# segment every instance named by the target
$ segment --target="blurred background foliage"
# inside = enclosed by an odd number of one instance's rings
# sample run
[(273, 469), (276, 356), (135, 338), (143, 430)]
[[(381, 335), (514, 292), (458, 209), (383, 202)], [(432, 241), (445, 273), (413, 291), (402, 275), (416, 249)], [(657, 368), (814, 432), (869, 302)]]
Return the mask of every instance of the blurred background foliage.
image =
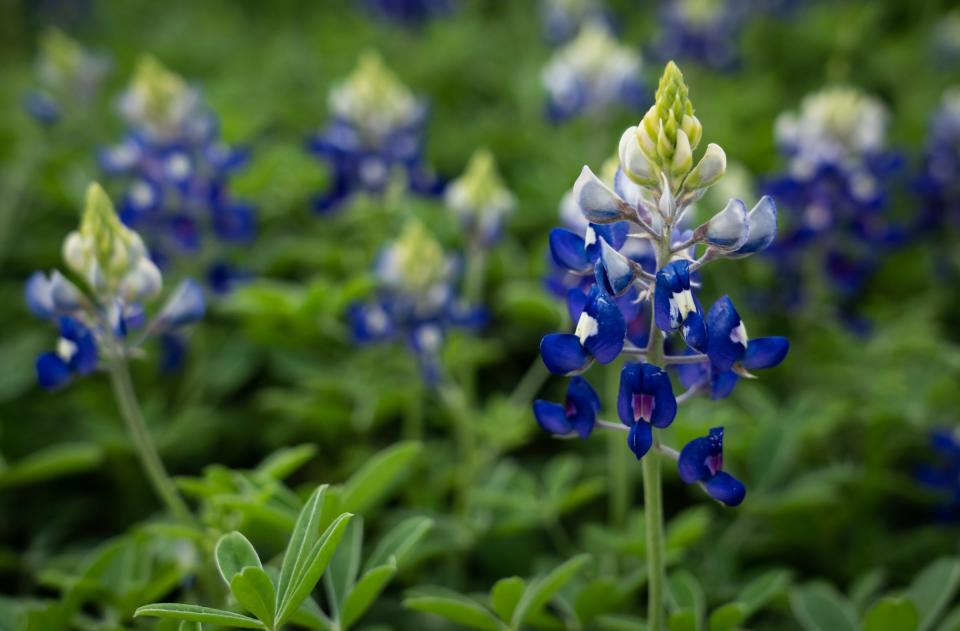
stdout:
[[(399, 607), (404, 587), (432, 582), (465, 592), (486, 591), (502, 576), (530, 576), (584, 550), (594, 556), (596, 575), (614, 577), (623, 592), (612, 613), (638, 612), (643, 546), (639, 468), (621, 444), (559, 442), (539, 433), (528, 408), (533, 392), (513, 389), (536, 361), (539, 338), (567, 326), (564, 308), (542, 287), (547, 268), (547, 230), (558, 223), (557, 205), (584, 163), (597, 168), (612, 154), (621, 132), (643, 115), (626, 109), (556, 125), (545, 119), (540, 71), (550, 56), (535, 2), (466, 1), (420, 26), (406, 27), (376, 19), (357, 2), (42, 1), (0, 4), (0, 331), (0, 593), (53, 599), (80, 571), (79, 558), (126, 530), (125, 546), (151, 546), (150, 516), (157, 508), (132, 455), (104, 379), (88, 379), (54, 395), (35, 387), (33, 357), (52, 343), (50, 331), (30, 317), (21, 295), (29, 273), (58, 265), (62, 236), (76, 225), (83, 189), (99, 175), (94, 150), (119, 140), (123, 127), (113, 104), (142, 53), (149, 53), (199, 87), (218, 116), (225, 140), (251, 148), (250, 165), (233, 179), (233, 191), (259, 209), (255, 244), (228, 253), (256, 277), (226, 298), (218, 298), (191, 337), (186, 364), (177, 374), (163, 374), (149, 357), (137, 363), (134, 377), (161, 452), (215, 532), (244, 526), (262, 554), (277, 554), (291, 527), (258, 523), (254, 514), (269, 495), (243, 474), (279, 448), (308, 444), (308, 456), (282, 475), (294, 491), (346, 480), (376, 453), (422, 427), (423, 445), (407, 466), (405, 482), (364, 516), (377, 534), (407, 515), (433, 516), (432, 544), (390, 588), (371, 619), (402, 628), (446, 628)], [(745, 504), (735, 511), (704, 503), (668, 473), (666, 495), (671, 561), (699, 578), (711, 606), (727, 601), (764, 570), (783, 570), (798, 583), (821, 578), (845, 591), (862, 581), (901, 587), (934, 558), (957, 553), (957, 526), (936, 519), (936, 498), (915, 483), (915, 469), (932, 458), (926, 440), (931, 428), (958, 426), (960, 360), (956, 240), (931, 234), (888, 256), (857, 304), (870, 323), (869, 333), (851, 331), (827, 303), (774, 309), (755, 288), (777, 286), (776, 269), (760, 257), (708, 270), (710, 289), (739, 298), (753, 333), (786, 333), (793, 343), (788, 361), (721, 404), (694, 400), (670, 432), (679, 444), (718, 424), (729, 428), (728, 460), (750, 489)], [(330, 176), (306, 150), (305, 139), (328, 121), (327, 92), (367, 49), (376, 49), (404, 82), (430, 101), (426, 158), (447, 179), (459, 175), (475, 147), (489, 147), (518, 203), (502, 243), (492, 253), (484, 299), (492, 321), (478, 336), (459, 334), (445, 349), (445, 364), (476, 392), (464, 410), (480, 442), (468, 510), (457, 507), (458, 454), (451, 447), (450, 408), (421, 383), (414, 360), (399, 346), (354, 347), (343, 315), (347, 304), (370, 293), (375, 254), (410, 214), (421, 218), (450, 250), (464, 245), (456, 222), (440, 201), (390, 194), (383, 199), (360, 198), (335, 215), (317, 216), (309, 204)], [(728, 73), (681, 61), (706, 136), (760, 179), (784, 168), (772, 135), (775, 117), (824, 84), (844, 81), (879, 97), (891, 111), (890, 143), (916, 168), (933, 111), (946, 87), (960, 80), (960, 66), (934, 51), (930, 37), (947, 13), (949, 1), (875, 2), (794, 2), (785, 12), (752, 16), (737, 43), (742, 61)], [(20, 104), (33, 83), (38, 35), (54, 24), (113, 63), (107, 84), (90, 110), (46, 128), (31, 120)], [(655, 2), (608, 2), (622, 41), (643, 51), (658, 32)], [(113, 624), (124, 625), (131, 608), (165, 595), (189, 573), (164, 548), (147, 574), (159, 593), (128, 593)], [(794, 629), (785, 586), (751, 628)], [(645, 54), (643, 75), (651, 91), (663, 62)], [(625, 469), (630, 487), (610, 492), (610, 467)], [(908, 218), (917, 204), (905, 189), (893, 211)], [(548, 380), (540, 396), (559, 397), (562, 383)], [(187, 264), (175, 274), (199, 273)]]

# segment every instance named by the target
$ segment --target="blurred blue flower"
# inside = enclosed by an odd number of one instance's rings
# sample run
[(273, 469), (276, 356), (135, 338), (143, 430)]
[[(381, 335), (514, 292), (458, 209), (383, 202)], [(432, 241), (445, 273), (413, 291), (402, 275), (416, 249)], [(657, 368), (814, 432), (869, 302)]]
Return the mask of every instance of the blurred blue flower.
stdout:
[(72, 110), (88, 108), (96, 98), (109, 71), (110, 65), (106, 59), (88, 52), (77, 42), (56, 28), (50, 28), (41, 37), (39, 43), (39, 53), (36, 63), (37, 88), (26, 95), (23, 104), (28, 113), (41, 123), (48, 125), (58, 122), (64, 114)]
[(562, 44), (574, 38), (584, 24), (599, 22), (611, 28), (613, 24), (612, 16), (600, 0), (541, 0), (540, 5), (541, 18), (546, 38), (551, 44)]
[(663, 3), (659, 13), (659, 33), (654, 47), (657, 57), (664, 60), (673, 59), (691, 59), (716, 70), (730, 70), (739, 62), (739, 43), (744, 24), (751, 10), (750, 0), (671, 0)]
[(441, 378), (440, 356), (448, 330), (452, 328), (477, 329), (485, 323), (486, 315), (483, 310), (463, 303), (455, 293), (453, 280), (454, 264), (446, 256), (440, 245), (419, 221), (410, 221), (396, 241), (384, 249), (375, 268), (379, 285), (374, 301), (349, 305), (346, 316), (355, 343), (362, 344), (399, 340), (405, 341), (417, 359), (427, 384), (436, 384)]
[[(215, 118), (203, 102), (199, 92), (148, 56), (141, 60), (133, 81), (121, 99), (121, 112), (130, 129), (120, 144), (100, 151), (99, 160), (104, 172), (122, 179), (127, 184), (119, 205), (120, 216), (125, 224), (141, 232), (148, 242), (153, 259), (163, 268), (173, 264), (178, 257), (198, 254), (207, 247), (211, 236), (227, 247), (249, 244), (256, 236), (256, 213), (252, 205), (235, 200), (229, 192), (229, 177), (247, 162), (247, 150), (229, 148), (220, 138)], [(212, 266), (224, 264), (216, 255)]]
[(56, 389), (70, 382), (73, 378), (91, 373), (96, 368), (98, 361), (98, 347), (93, 333), (79, 320), (66, 316), (59, 316), (58, 321), (59, 337), (55, 352), (47, 352), (40, 355), (35, 363), (38, 382), (44, 389)]
[(955, 88), (946, 92), (939, 107), (933, 115), (927, 141), (921, 173), (916, 183), (916, 188), (922, 200), (917, 228), (922, 232), (946, 229), (954, 231), (960, 229), (960, 88)]
[(940, 497), (942, 501), (938, 507), (938, 516), (945, 521), (960, 521), (960, 430), (941, 428), (930, 433), (930, 444), (936, 462), (920, 467), (917, 471), (917, 480)]
[(711, 428), (707, 436), (697, 438), (688, 443), (681, 451), (678, 462), (678, 471), (681, 479), (687, 484), (701, 483), (710, 496), (727, 506), (738, 506), (744, 499), (747, 490), (741, 482), (723, 470), (723, 427)]
[(620, 44), (603, 23), (592, 22), (584, 25), (572, 41), (557, 51), (542, 71), (542, 81), (547, 94), (547, 115), (551, 121), (560, 122), (578, 115), (600, 115), (619, 105), (631, 109), (639, 109), (649, 102), (649, 94), (641, 79), (642, 63), (640, 53)]
[(468, 240), (473, 247), (488, 248), (496, 244), (501, 237), (506, 217), (514, 211), (516, 204), (516, 198), (506, 187), (498, 171), (492, 154), (488, 150), (481, 149), (474, 152), (463, 174), (450, 182), (445, 191), (446, 206), (456, 215), (468, 236)]
[(561, 404), (540, 400), (534, 401), (534, 413), (538, 423), (546, 432), (556, 435), (567, 435), (575, 432), (583, 439), (588, 438), (595, 426), (597, 415), (601, 408), (599, 396), (588, 382), (581, 377), (573, 377), (568, 385), (565, 401)]
[[(768, 250), (778, 265), (782, 286), (797, 291), (801, 286), (805, 261), (813, 257), (841, 298), (849, 302), (860, 292), (886, 253), (905, 239), (907, 230), (890, 216), (888, 205), (893, 178), (900, 172), (902, 159), (885, 148), (885, 140), (889, 114), (882, 103), (854, 88), (837, 85), (804, 98), (799, 111), (781, 114), (776, 123), (777, 139), (789, 161), (788, 173), (770, 179), (764, 186), (765, 192), (777, 199), (783, 211), (785, 228), (780, 239)], [(796, 297), (802, 299), (802, 290)]]
[(376, 16), (404, 26), (419, 26), (432, 18), (448, 14), (454, 9), (454, 0), (365, 0), (365, 7)]
[(379, 55), (369, 51), (360, 57), (357, 67), (346, 79), (331, 90), (329, 100), (332, 117), (326, 129), (309, 139), (308, 146), (316, 156), (329, 164), (331, 181), (330, 188), (314, 200), (314, 208), (320, 213), (335, 210), (356, 193), (382, 195), (394, 184), (423, 195), (437, 195), (443, 190), (443, 184), (423, 162), (424, 127), (427, 113), (425, 104), (417, 99), (384, 64)]

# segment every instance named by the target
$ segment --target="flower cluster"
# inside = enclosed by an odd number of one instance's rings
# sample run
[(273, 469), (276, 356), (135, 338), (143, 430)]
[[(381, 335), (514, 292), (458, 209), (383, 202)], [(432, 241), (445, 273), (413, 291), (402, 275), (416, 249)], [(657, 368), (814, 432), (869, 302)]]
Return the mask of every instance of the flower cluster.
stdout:
[(596, 114), (604, 112), (618, 104), (637, 110), (647, 102), (648, 94), (641, 79), (642, 59), (638, 52), (620, 44), (603, 22), (591, 22), (582, 26), (576, 37), (556, 52), (542, 72), (542, 81), (548, 94), (547, 113), (550, 119), (558, 122), (582, 114)]
[(96, 97), (109, 70), (109, 63), (103, 58), (88, 52), (77, 42), (57, 29), (49, 29), (40, 39), (40, 52), (36, 64), (36, 74), (39, 87), (27, 94), (24, 105), (28, 113), (41, 123), (52, 124), (60, 120), (66, 110), (76, 107), (81, 108), (88, 106)]
[(917, 473), (917, 477), (920, 483), (940, 496), (942, 500), (938, 510), (939, 516), (945, 520), (952, 521), (960, 520), (960, 429), (939, 429), (930, 434), (930, 445), (935, 455), (937, 462), (932, 465), (921, 467)]
[(314, 205), (318, 213), (334, 210), (356, 193), (383, 194), (395, 181), (414, 192), (427, 195), (439, 194), (443, 186), (423, 160), (424, 127), (427, 111), (425, 103), (417, 98), (384, 64), (380, 56), (372, 51), (361, 56), (353, 73), (330, 91), (329, 102), (332, 117), (327, 127), (308, 141), (309, 148), (318, 157), (328, 163), (331, 171), (331, 183), (327, 191), (316, 198)]
[(365, 5), (368, 10), (375, 15), (394, 23), (406, 26), (419, 26), (434, 17), (450, 13), (453, 9), (453, 0), (366, 0)]
[(954, 88), (945, 93), (941, 104), (934, 115), (929, 134), (921, 173), (917, 185), (922, 200), (919, 227), (923, 231), (945, 228), (955, 230), (960, 229), (960, 88)]
[(611, 17), (600, 0), (541, 0), (541, 17), (546, 37), (552, 43), (559, 44), (569, 41), (577, 34), (583, 24), (594, 22), (611, 23)]
[(851, 299), (862, 289), (886, 251), (903, 240), (905, 229), (891, 219), (887, 211), (890, 190), (889, 179), (899, 171), (901, 159), (885, 147), (889, 113), (882, 103), (852, 87), (836, 86), (805, 97), (798, 111), (781, 114), (776, 123), (776, 137), (789, 162), (788, 172), (765, 183), (765, 192), (779, 200), (788, 217), (786, 231), (772, 250), (783, 278), (794, 280), (786, 284), (799, 287), (807, 253), (813, 251), (840, 297)]
[[(120, 111), (129, 129), (119, 145), (100, 151), (100, 166), (110, 175), (125, 178), (126, 187), (119, 204), (121, 218), (126, 225), (143, 233), (150, 247), (151, 256), (164, 269), (180, 256), (199, 254), (208, 234), (229, 245), (248, 244), (255, 237), (256, 221), (254, 207), (231, 197), (228, 178), (246, 162), (247, 151), (230, 148), (220, 139), (216, 120), (203, 101), (199, 92), (151, 57), (141, 59), (131, 83), (120, 100)], [(209, 283), (216, 292), (227, 291), (241, 274), (218, 256), (207, 271)]]
[(396, 240), (383, 249), (375, 266), (375, 272), (379, 285), (375, 300), (364, 303), (355, 303), (348, 308), (347, 317), (354, 340), (360, 344), (398, 340), (405, 341), (416, 357), (426, 382), (433, 384), (440, 379), (440, 355), (447, 332), (452, 327), (476, 328), (484, 322), (485, 314), (464, 304), (458, 297), (454, 285), (456, 265), (422, 223), (411, 219)]
[(26, 286), (26, 300), (29, 308), (37, 316), (54, 324), (60, 330), (56, 350), (39, 355), (36, 365), (38, 381), (43, 388), (52, 389), (65, 385), (75, 378), (91, 373), (102, 363), (129, 356), (150, 336), (174, 336), (204, 315), (205, 303), (202, 289), (192, 280), (183, 281), (152, 320), (147, 319), (143, 305), (162, 291), (162, 274), (151, 258), (139, 235), (122, 224), (109, 198), (99, 185), (93, 183), (87, 191), (85, 207), (79, 229), (70, 233), (63, 243), (63, 260), (68, 270), (79, 282), (75, 283), (58, 271), (33, 273)]
[[(585, 166), (573, 187), (572, 198), (587, 222), (582, 237), (568, 229), (555, 229), (550, 236), (552, 257), (574, 280), (566, 294), (575, 332), (548, 334), (539, 345), (544, 363), (553, 374), (573, 376), (564, 404), (537, 401), (533, 407), (539, 424), (549, 433), (588, 436), (596, 426), (627, 431), (627, 444), (639, 460), (652, 449), (677, 458), (680, 476), (687, 483), (699, 482), (712, 497), (728, 505), (738, 505), (745, 495), (744, 485), (722, 470), (722, 428), (715, 428), (677, 453), (661, 443), (655, 429), (671, 426), (681, 402), (703, 391), (718, 399), (728, 396), (739, 378), (754, 370), (778, 365), (786, 356), (789, 342), (781, 337), (751, 339), (731, 300), (724, 295), (705, 313), (698, 297), (697, 272), (707, 263), (724, 258), (741, 258), (769, 247), (777, 230), (776, 208), (769, 197), (762, 198), (749, 213), (741, 200), (733, 199), (708, 221), (692, 230), (682, 230), (686, 213), (726, 171), (726, 155), (718, 145), (710, 144), (697, 164), (693, 155), (703, 136), (680, 71), (671, 61), (660, 81), (655, 102), (637, 126), (626, 129), (621, 139), (613, 188)], [(599, 419), (600, 399), (582, 376), (594, 363), (609, 364), (624, 355), (637, 359), (622, 366), (617, 407), (620, 425)], [(676, 397), (668, 367), (674, 367), (687, 391)], [(642, 341), (633, 335), (633, 320), (644, 320)], [(665, 355), (665, 344), (675, 348), (682, 343), (687, 348), (681, 353)]]
[(738, 61), (737, 44), (746, 19), (751, 9), (747, 0), (676, 0), (664, 3), (660, 12), (660, 33), (654, 48), (660, 58), (685, 58), (694, 60), (711, 68), (723, 70), (732, 68)]
[(445, 192), (446, 205), (458, 218), (470, 242), (480, 247), (491, 247), (500, 239), (505, 220), (515, 209), (516, 200), (513, 194), (505, 186), (499, 173), (493, 156), (488, 150), (480, 149), (473, 154), (463, 174), (448, 185)]

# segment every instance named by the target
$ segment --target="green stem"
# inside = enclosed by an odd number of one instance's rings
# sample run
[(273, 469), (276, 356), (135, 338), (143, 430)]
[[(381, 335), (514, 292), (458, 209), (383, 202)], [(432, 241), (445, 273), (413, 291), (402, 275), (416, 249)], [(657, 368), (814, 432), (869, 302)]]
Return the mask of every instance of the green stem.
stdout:
[(456, 477), (457, 505), (460, 515), (466, 515), (468, 510), (468, 496), (477, 464), (475, 435), (464, 392), (454, 384), (449, 383), (439, 388), (440, 396), (448, 411), (452, 421), (460, 459), (459, 473)]
[[(628, 466), (629, 450), (625, 450), (623, 436), (618, 432), (609, 432), (607, 439), (608, 453), (607, 457), (610, 476), (610, 484), (609, 507), (611, 525), (617, 529), (621, 529), (625, 526), (632, 492)], [(621, 361), (609, 365), (606, 373), (607, 381), (607, 395), (609, 400), (616, 401), (619, 388), (619, 376), (622, 365)]]
[(509, 399), (510, 403), (516, 406), (528, 406), (532, 402), (534, 397), (546, 381), (550, 374), (544, 365), (541, 358), (538, 354), (521, 378), (510, 395)]
[(647, 627), (649, 631), (663, 631), (665, 619), (664, 596), (665, 577), (664, 560), (664, 534), (660, 454), (658, 450), (659, 442), (658, 431), (654, 429), (654, 444), (642, 461), (644, 492), (644, 505), (646, 529), (646, 544), (648, 575), (648, 604)]
[(172, 514), (180, 520), (187, 521), (192, 520), (192, 515), (166, 470), (146, 427), (142, 412), (132, 385), (126, 358), (121, 356), (110, 361), (109, 368), (112, 384), (117, 403), (145, 472), (156, 493)]

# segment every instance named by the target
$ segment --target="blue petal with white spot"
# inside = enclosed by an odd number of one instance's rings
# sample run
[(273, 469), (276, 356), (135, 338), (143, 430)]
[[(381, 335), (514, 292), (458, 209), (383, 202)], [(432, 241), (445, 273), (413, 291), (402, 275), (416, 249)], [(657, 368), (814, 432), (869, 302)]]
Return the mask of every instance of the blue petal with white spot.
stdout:
[(575, 335), (580, 341), (587, 353), (593, 357), (601, 364), (607, 364), (615, 360), (622, 350), (626, 333), (626, 323), (621, 311), (611, 296), (595, 287), (578, 321)]

